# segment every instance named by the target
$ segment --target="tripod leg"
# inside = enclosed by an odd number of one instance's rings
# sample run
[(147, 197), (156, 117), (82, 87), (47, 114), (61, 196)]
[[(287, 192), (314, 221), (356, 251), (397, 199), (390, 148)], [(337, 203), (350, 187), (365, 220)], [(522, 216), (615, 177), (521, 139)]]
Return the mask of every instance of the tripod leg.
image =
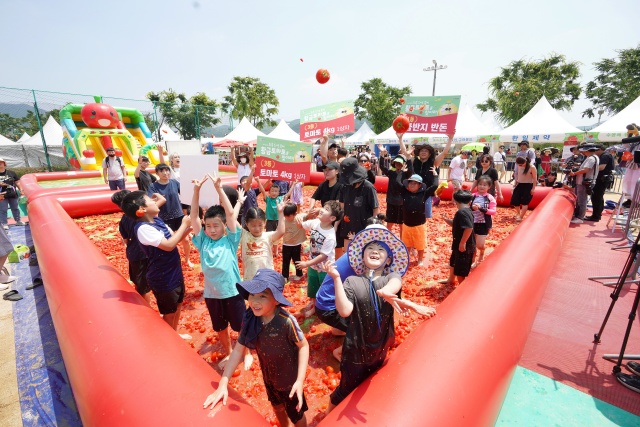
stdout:
[(628, 318), (629, 320), (619, 355), (617, 362), (613, 369), (613, 374), (618, 374), (621, 370), (620, 366), (621, 366), (631, 329), (636, 316), (636, 312), (640, 301), (640, 292), (636, 292), (636, 294), (632, 308)]
[(630, 252), (616, 286), (614, 290), (611, 294), (612, 301), (603, 321), (600, 329), (594, 336), (594, 343), (599, 343), (604, 329), (615, 304), (625, 283), (625, 281), (634, 265), (636, 257), (638, 253), (638, 246), (640, 239), (640, 232), (633, 246), (631, 247)]

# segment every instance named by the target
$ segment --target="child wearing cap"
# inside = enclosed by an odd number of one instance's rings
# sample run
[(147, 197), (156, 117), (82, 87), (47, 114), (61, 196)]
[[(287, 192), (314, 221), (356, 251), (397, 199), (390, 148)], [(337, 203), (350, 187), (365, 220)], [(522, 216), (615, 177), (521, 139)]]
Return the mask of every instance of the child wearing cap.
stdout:
[(403, 201), (402, 209), (403, 219), (402, 239), (406, 246), (417, 250), (417, 266), (422, 267), (423, 265), (424, 251), (426, 247), (425, 230), (426, 219), (424, 213), (424, 204), (426, 199), (433, 196), (438, 186), (438, 181), (436, 177), (435, 183), (428, 187), (424, 184), (420, 175), (414, 174), (409, 178), (404, 180), (401, 194)]
[(289, 426), (289, 420), (296, 426), (306, 426), (306, 418), (304, 414), (308, 408), (303, 391), (304, 382), (309, 356), (309, 346), (295, 318), (281, 307), (293, 305), (283, 296), (285, 281), (282, 275), (270, 269), (259, 269), (252, 280), (241, 282), (236, 285), (241, 296), (248, 301), (249, 308), (246, 309), (242, 326), (237, 343), (226, 366), (217, 390), (206, 398), (203, 407), (214, 407), (221, 398), (225, 406), (228, 396), (227, 385), (246, 348), (255, 349), (258, 355), (268, 398), (272, 405), (280, 426)]
[(453, 198), (457, 206), (457, 211), (452, 220), (446, 213), (442, 214), (444, 221), (452, 227), (452, 233), (453, 237), (452, 246), (452, 253), (450, 259), (450, 267), (449, 278), (438, 282), (445, 284), (453, 284), (456, 277), (460, 285), (470, 273), (470, 272), (476, 248), (474, 232), (474, 217), (473, 212), (470, 207), (473, 197), (469, 191), (463, 190), (458, 190), (453, 194)]
[(399, 154), (390, 161), (391, 168), (380, 162), (380, 168), (383, 174), (388, 177), (388, 189), (386, 195), (387, 210), (385, 214), (387, 222), (389, 223), (391, 229), (393, 224), (397, 224), (399, 229), (399, 236), (402, 236), (403, 224), (403, 199), (402, 195), (403, 181), (413, 175), (413, 162), (406, 159), (404, 155)]
[(349, 263), (357, 275), (349, 276), (343, 283), (336, 266), (328, 262), (325, 267), (334, 284), (336, 309), (341, 316), (349, 319), (340, 365), (341, 377), (339, 386), (331, 394), (327, 412), (331, 411), (370, 375), (381, 367), (395, 339), (394, 320), (394, 301), (399, 295), (402, 285), (402, 276), (407, 271), (409, 259), (407, 248), (394, 234), (382, 226), (370, 226), (355, 235), (347, 250)]

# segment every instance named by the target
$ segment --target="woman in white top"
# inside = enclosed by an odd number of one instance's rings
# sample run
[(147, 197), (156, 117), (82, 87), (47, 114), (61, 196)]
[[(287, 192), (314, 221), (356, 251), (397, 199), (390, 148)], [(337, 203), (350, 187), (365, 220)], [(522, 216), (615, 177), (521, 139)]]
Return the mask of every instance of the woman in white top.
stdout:
[(235, 145), (231, 145), (231, 160), (233, 165), (237, 170), (238, 185), (240, 185), (241, 178), (245, 177), (250, 175), (251, 169), (254, 164), (253, 149), (250, 147), (248, 147), (248, 151), (237, 154)]

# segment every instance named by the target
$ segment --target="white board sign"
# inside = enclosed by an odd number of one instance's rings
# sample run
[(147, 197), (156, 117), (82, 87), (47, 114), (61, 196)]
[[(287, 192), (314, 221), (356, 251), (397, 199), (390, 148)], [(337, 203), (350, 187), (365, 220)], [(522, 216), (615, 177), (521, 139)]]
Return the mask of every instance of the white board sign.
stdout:
[[(218, 155), (181, 155), (180, 182), (180, 199), (183, 204), (190, 205), (193, 197), (193, 187), (192, 180), (196, 179), (200, 180), (208, 173), (214, 172), (218, 175)], [(219, 204), (219, 198), (211, 180), (207, 180), (201, 188), (199, 202), (201, 207), (207, 208)]]
[(200, 141), (196, 140), (180, 140), (178, 141), (166, 141), (167, 151), (170, 154), (175, 152), (179, 153), (181, 157), (185, 155), (198, 155), (202, 154), (202, 150)]

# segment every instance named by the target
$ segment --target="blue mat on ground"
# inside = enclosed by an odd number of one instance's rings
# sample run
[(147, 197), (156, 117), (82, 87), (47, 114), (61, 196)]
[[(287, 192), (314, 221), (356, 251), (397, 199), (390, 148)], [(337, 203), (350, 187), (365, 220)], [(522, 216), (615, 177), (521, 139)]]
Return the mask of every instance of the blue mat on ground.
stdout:
[[(44, 285), (31, 290), (24, 289), (41, 275), (38, 266), (29, 266), (29, 260), (24, 260), (18, 263), (11, 264), (12, 275), (19, 277), (10, 287), (22, 295), (23, 299), (13, 303), (13, 315), (15, 338), (17, 378), (23, 424), (25, 427), (38, 426), (82, 426), (58, 343), (45, 293)], [(13, 244), (33, 245), (29, 227), (11, 226), (9, 232), (9, 236)]]

